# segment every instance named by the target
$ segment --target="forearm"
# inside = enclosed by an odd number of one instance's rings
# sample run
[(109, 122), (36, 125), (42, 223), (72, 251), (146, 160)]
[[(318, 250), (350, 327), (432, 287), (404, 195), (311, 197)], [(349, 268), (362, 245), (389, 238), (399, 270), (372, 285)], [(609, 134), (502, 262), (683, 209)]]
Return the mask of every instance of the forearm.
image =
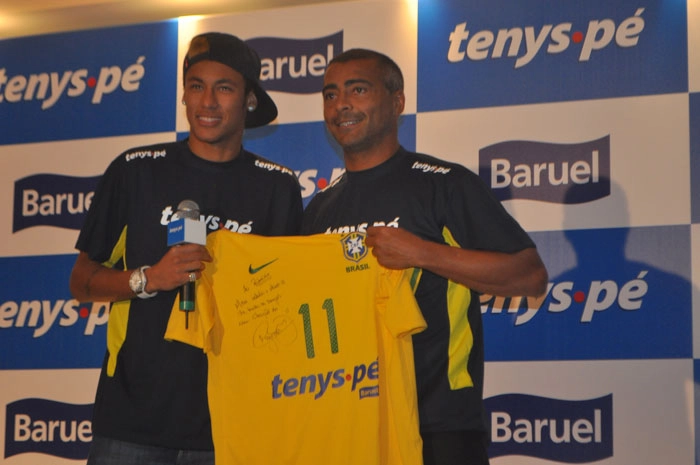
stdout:
[[(81, 252), (78, 256), (70, 277), (70, 290), (74, 297), (80, 301), (117, 301), (131, 299), (136, 297), (130, 286), (129, 281), (133, 269), (124, 271), (106, 267), (101, 264), (90, 259), (85, 252)], [(184, 244), (175, 247), (171, 247), (161, 259), (144, 271), (146, 278), (146, 285), (144, 291), (148, 293), (172, 290), (181, 286), (191, 280), (199, 278), (206, 262), (210, 262), (211, 258), (206, 248), (198, 244)]]
[(507, 253), (462, 249), (432, 242), (424, 241), (423, 247), (417, 248), (416, 261), (417, 266), (464, 285), (481, 293), (503, 296), (538, 296), (543, 294), (546, 289), (548, 278), (546, 270), (535, 248), (530, 248), (514, 253)]
[(110, 301), (129, 300), (135, 296), (129, 285), (130, 270), (124, 271), (106, 267), (89, 259), (86, 253), (80, 252), (71, 274), (69, 286), (72, 294), (78, 301)]

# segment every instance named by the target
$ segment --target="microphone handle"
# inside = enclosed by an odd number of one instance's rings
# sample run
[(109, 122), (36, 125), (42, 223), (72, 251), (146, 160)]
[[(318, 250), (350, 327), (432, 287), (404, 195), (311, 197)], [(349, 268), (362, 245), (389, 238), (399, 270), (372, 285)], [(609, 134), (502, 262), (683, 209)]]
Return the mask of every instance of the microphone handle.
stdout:
[(194, 310), (195, 292), (195, 282), (189, 282), (182, 285), (179, 295), (180, 301), (179, 306), (180, 310), (186, 311), (190, 311)]
[(180, 301), (179, 306), (180, 310), (185, 312), (185, 329), (189, 329), (189, 312), (194, 311), (195, 289), (195, 282), (189, 282), (182, 285), (179, 292)]

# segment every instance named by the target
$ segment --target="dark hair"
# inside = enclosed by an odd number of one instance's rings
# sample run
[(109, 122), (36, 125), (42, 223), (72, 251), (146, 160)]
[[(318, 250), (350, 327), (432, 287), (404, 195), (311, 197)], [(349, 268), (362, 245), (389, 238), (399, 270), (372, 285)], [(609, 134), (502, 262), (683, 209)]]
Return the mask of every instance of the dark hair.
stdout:
[(379, 64), (383, 75), (384, 84), (390, 93), (398, 91), (403, 91), (404, 83), (402, 72), (397, 64), (389, 57), (381, 53), (372, 50), (359, 48), (354, 48), (346, 51), (336, 56), (329, 62), (328, 67), (334, 63), (346, 63), (351, 61), (367, 59), (374, 60)]
[(245, 80), (245, 94), (252, 90), (256, 96), (258, 104), (255, 110), (246, 114), (245, 127), (250, 128), (262, 126), (272, 121), (277, 117), (278, 111), (274, 102), (260, 84), (261, 61), (256, 51), (238, 37), (226, 33), (208, 32), (196, 36), (192, 39), (183, 62), (183, 82), (185, 81), (188, 70), (192, 66), (200, 61), (207, 60), (218, 62), (229, 67), (242, 75)]

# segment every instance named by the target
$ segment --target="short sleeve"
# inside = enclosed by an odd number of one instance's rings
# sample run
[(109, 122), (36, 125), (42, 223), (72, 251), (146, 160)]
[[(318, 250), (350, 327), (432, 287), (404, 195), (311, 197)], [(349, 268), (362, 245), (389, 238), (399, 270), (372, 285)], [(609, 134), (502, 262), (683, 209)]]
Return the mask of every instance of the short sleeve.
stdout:
[(422, 314), (415, 299), (410, 283), (410, 276), (411, 270), (390, 270), (382, 268), (380, 272), (380, 279), (378, 305), (378, 310), (385, 315), (383, 319), (388, 331), (396, 338), (413, 334), (423, 331), (427, 326)]
[(98, 262), (105, 262), (109, 260), (113, 250), (118, 241), (127, 222), (127, 198), (124, 180), (124, 164), (121, 156), (112, 162), (100, 179), (76, 243), (76, 248), (87, 253), (90, 258)]
[(443, 213), (446, 220), (445, 226), (449, 235), (456, 243), (450, 245), (479, 250), (490, 250), (511, 253), (535, 246), (529, 236), (490, 191), (488, 187), (477, 175), (467, 169), (456, 169), (454, 173), (449, 179), (446, 193), (447, 199), (443, 204), (448, 209)]

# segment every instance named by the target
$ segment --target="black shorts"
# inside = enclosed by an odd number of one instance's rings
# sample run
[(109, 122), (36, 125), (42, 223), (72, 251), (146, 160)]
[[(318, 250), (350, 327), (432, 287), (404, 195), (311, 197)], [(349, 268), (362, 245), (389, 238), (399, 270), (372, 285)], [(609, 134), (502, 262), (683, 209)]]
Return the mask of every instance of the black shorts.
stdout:
[(451, 431), (447, 432), (422, 433), (423, 445), (423, 453), (424, 465), (489, 465), (489, 461), (487, 453), (488, 443), (488, 438), (486, 433), (479, 431)]

